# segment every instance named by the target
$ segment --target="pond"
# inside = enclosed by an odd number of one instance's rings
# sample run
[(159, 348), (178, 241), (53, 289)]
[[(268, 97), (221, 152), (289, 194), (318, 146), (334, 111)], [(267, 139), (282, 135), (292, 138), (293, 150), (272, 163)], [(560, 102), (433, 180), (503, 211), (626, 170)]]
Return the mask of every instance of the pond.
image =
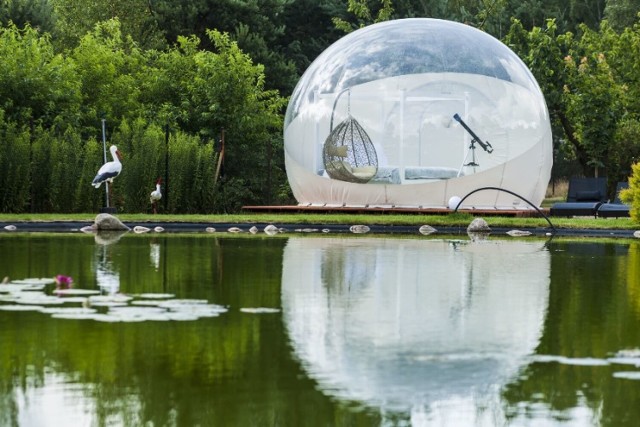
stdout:
[[(640, 242), (630, 240), (508, 239), (471, 240), (466, 237), (420, 237), (282, 234), (278, 236), (183, 233), (129, 234), (108, 238), (75, 233), (1, 233), (0, 238), (0, 280), (7, 275), (9, 283), (0, 284), (0, 426), (215, 426), (411, 426), (636, 425), (640, 414)], [(51, 279), (59, 273), (73, 277), (71, 290), (57, 290)]]

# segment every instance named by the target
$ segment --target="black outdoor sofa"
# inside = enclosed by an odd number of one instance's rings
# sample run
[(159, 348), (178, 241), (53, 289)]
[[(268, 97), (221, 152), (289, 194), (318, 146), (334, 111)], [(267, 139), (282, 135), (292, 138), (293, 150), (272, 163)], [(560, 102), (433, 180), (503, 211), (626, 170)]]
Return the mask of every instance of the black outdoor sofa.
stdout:
[(616, 196), (613, 202), (609, 203), (604, 203), (599, 206), (597, 212), (598, 217), (608, 218), (615, 217), (615, 218), (622, 217), (630, 217), (630, 207), (622, 202), (619, 197), (619, 194), (621, 190), (628, 188), (628, 182), (618, 182), (616, 190)]
[(562, 202), (554, 203), (550, 209), (550, 215), (555, 216), (564, 216), (568, 217), (575, 216), (597, 216), (599, 207), (608, 200), (607, 195), (607, 177), (592, 178), (574, 177), (570, 179), (566, 202)]

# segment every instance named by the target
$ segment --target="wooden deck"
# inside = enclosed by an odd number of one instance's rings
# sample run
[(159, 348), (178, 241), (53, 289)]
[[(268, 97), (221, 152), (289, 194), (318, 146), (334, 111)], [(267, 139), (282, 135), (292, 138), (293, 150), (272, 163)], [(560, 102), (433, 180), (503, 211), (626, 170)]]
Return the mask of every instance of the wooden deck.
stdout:
[[(436, 215), (448, 215), (453, 211), (445, 208), (400, 207), (390, 207), (346, 206), (308, 205), (286, 205), (284, 206), (242, 206), (244, 211), (259, 213), (320, 213), (333, 214), (337, 213), (360, 214), (413, 214)], [(499, 216), (522, 217), (538, 217), (539, 213), (533, 209), (459, 209), (458, 212), (467, 213), (477, 216)], [(548, 216), (548, 209), (540, 209), (544, 214)]]

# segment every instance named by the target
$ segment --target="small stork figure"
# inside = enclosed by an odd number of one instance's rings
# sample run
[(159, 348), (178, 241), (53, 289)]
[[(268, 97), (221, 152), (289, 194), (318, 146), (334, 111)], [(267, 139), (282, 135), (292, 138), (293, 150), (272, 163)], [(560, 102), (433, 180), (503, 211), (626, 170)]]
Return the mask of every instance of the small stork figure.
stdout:
[(93, 178), (92, 184), (95, 188), (99, 188), (103, 181), (107, 186), (107, 193), (109, 183), (113, 183), (113, 181), (120, 173), (122, 169), (122, 164), (120, 160), (122, 156), (121, 154), (115, 145), (110, 146), (110, 150), (113, 160), (102, 165), (94, 179)]
[(156, 189), (150, 193), (150, 201), (152, 205), (153, 209), (153, 213), (156, 214), (157, 212), (157, 202), (162, 198), (161, 187), (161, 183), (162, 179), (158, 178), (156, 182)]

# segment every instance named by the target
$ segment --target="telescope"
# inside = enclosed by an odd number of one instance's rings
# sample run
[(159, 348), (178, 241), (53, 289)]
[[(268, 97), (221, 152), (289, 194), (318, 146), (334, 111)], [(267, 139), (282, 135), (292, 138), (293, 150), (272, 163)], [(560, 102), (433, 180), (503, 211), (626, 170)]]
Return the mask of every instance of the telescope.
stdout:
[(491, 153), (494, 151), (491, 145), (488, 141), (482, 141), (467, 124), (463, 120), (457, 113), (452, 117), (461, 124), (467, 132), (471, 135), (472, 139), (471, 143), (473, 148), (474, 143), (477, 142), (486, 152)]

